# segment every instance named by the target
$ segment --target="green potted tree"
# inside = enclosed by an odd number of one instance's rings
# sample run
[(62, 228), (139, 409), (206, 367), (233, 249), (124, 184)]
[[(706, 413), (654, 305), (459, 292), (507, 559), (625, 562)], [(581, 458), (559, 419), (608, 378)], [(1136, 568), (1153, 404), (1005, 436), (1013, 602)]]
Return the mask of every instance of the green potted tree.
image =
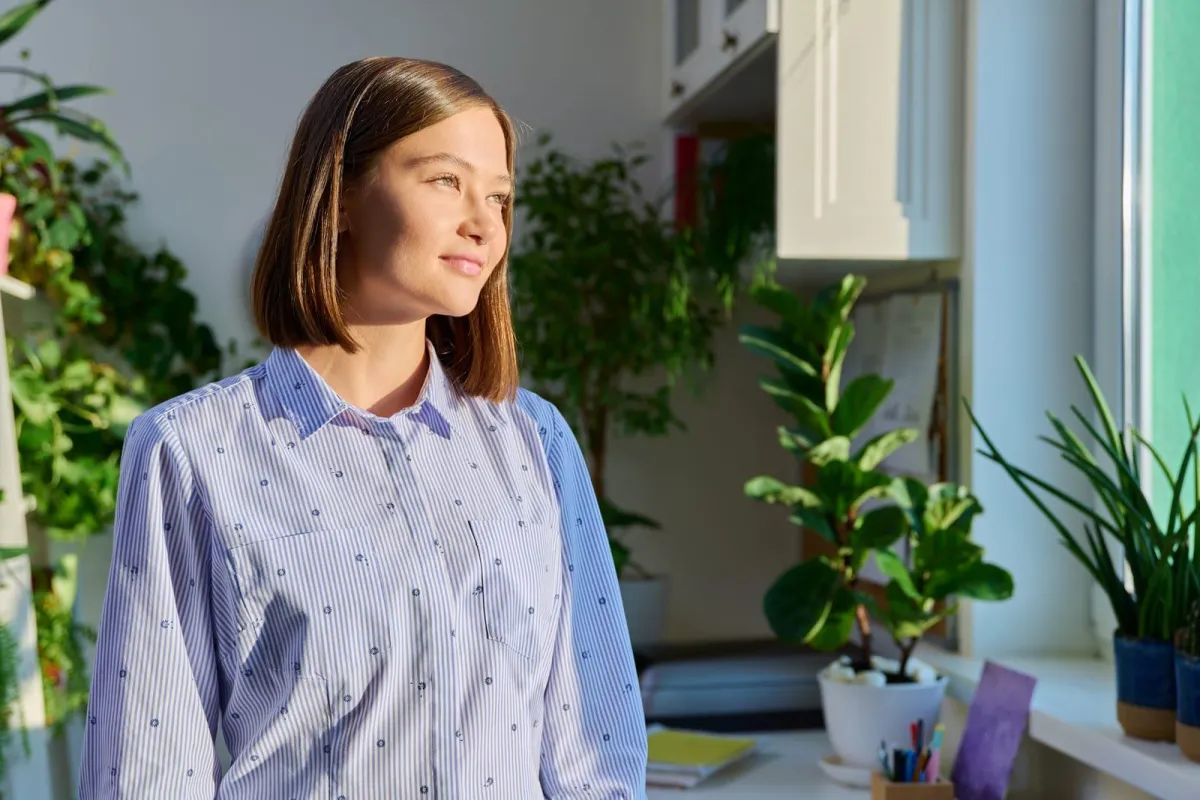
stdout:
[[(1073, 406), (1071, 412), (1083, 433), (1076, 433), (1054, 414), (1047, 415), (1057, 437), (1043, 437), (1055, 453), (1079, 472), (1090, 488), (1092, 497), (1078, 498), (1006, 460), (968, 405), (968, 413), (984, 444), (981, 454), (1000, 465), (1048, 520), (1069, 552), (1079, 561), (1105, 592), (1118, 623), (1113, 635), (1117, 692), (1117, 714), (1124, 733), (1135, 738), (1165, 741), (1175, 740), (1177, 699), (1173, 639), (1198, 591), (1197, 579), (1200, 550), (1191, 544), (1197, 528), (1200, 470), (1188, 477), (1196, 465), (1196, 436), (1200, 432), (1185, 404), (1191, 435), (1178, 468), (1174, 470), (1144, 436), (1133, 427), (1119, 427), (1085, 359), (1076, 356), (1076, 365), (1092, 399), (1092, 416)], [(1152, 474), (1143, 475), (1141, 462), (1149, 454), (1164, 478), (1170, 507), (1154, 510), (1145, 487)], [(1049, 507), (1047, 498), (1057, 502), (1078, 516), (1082, 536), (1073, 533), (1071, 524)], [(1190, 510), (1185, 509), (1186, 491), (1193, 496)]]
[[(947, 679), (912, 657), (925, 632), (957, 610), (957, 599), (999, 601), (1010, 597), (1014, 586), (1009, 572), (984, 561), (982, 548), (970, 541), (971, 523), (982, 510), (978, 500), (963, 486), (892, 477), (879, 468), (886, 458), (919, 437), (911, 428), (890, 429), (856, 446), (855, 439), (873, 418), (893, 388), (893, 381), (874, 374), (860, 375), (842, 386), (842, 364), (855, 334), (851, 314), (866, 282), (852, 275), (816, 293), (809, 303), (776, 284), (764, 282), (754, 288), (754, 299), (780, 318), (777, 327), (744, 326), (740, 337), (745, 347), (773, 361), (778, 375), (761, 380), (761, 386), (795, 421), (795, 427), (779, 429), (780, 442), (813, 477), (800, 485), (765, 475), (749, 480), (744, 490), (749, 497), (789, 507), (793, 524), (817, 533), (833, 547), (833, 555), (813, 554), (786, 570), (766, 592), (763, 611), (778, 637), (828, 651), (843, 649), (856, 637), (854, 654), (834, 661), (820, 676), (825, 728), (842, 763), (871, 770), (877, 765), (879, 741), (907, 741), (909, 723), (920, 718), (931, 731), (938, 717)], [(863, 572), (871, 558), (888, 579), (882, 603), (863, 591)], [(892, 637), (902, 653), (899, 660), (883, 659), (874, 653), (874, 620)]]
[[(613, 436), (662, 436), (685, 428), (672, 406), (676, 388), (682, 383), (698, 389), (697, 379), (713, 363), (712, 335), (727, 321), (755, 235), (769, 228), (774, 213), (761, 203), (719, 203), (714, 192), (706, 191), (705, 223), (697, 228), (679, 228), (663, 215), (661, 200), (646, 198), (637, 176), (647, 157), (635, 149), (615, 147), (611, 156), (587, 162), (574, 160), (541, 136), (535, 157), (523, 168), (515, 206), (522, 216), (522, 236), (511, 257), (511, 287), (514, 321), (526, 384), (558, 407), (581, 441), (607, 530), (634, 644), (652, 644), (660, 639), (668, 593), (667, 577), (648, 573), (633, 559), (625, 533), (636, 528), (657, 529), (660, 523), (642, 514), (618, 506), (607, 486), (609, 443)], [(739, 189), (751, 181), (769, 181), (772, 167), (761, 139), (750, 139), (730, 149), (721, 174), (723, 196), (740, 198)]]

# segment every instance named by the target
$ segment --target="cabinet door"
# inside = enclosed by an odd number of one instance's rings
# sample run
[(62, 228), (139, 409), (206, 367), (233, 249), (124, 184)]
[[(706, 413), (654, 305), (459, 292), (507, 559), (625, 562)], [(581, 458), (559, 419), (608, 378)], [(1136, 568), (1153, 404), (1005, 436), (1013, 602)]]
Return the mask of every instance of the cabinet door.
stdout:
[(712, 46), (714, 31), (712, 11), (714, 0), (663, 0), (665, 41), (665, 50), (667, 57), (664, 97), (666, 115), (670, 115), (673, 111), (693, 97), (705, 82), (704, 74), (712, 69), (711, 63), (715, 56)]
[(779, 52), (777, 230), (778, 256), (785, 259), (930, 260), (954, 258), (959, 255), (962, 33), (960, 3), (939, 0), (791, 0), (782, 4)]
[(767, 40), (768, 35), (777, 33), (779, 29), (779, 0), (719, 0), (720, 12), (719, 48), (727, 63), (737, 59), (741, 55), (751, 51)]

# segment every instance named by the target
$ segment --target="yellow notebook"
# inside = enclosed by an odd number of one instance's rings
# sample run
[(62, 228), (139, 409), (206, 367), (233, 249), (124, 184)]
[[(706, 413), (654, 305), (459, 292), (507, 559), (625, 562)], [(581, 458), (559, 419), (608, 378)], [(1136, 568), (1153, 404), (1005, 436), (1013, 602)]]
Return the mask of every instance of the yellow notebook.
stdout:
[(756, 744), (754, 739), (700, 733), (667, 729), (662, 729), (648, 733), (648, 759), (652, 768), (696, 769), (705, 772), (716, 770), (746, 755)]

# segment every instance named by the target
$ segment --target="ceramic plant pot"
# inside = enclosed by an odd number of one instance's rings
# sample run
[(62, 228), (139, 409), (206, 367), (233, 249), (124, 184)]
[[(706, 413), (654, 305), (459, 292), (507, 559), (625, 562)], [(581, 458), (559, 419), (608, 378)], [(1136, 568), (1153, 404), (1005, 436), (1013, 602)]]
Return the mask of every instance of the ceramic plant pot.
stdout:
[(1172, 643), (1159, 640), (1128, 638), (1114, 633), (1114, 654), (1117, 690), (1117, 714), (1119, 723), (1127, 736), (1144, 740), (1174, 742), (1176, 734), (1176, 712), (1177, 702), (1175, 652)]
[(924, 728), (931, 735), (938, 722), (948, 680), (944, 675), (929, 683), (896, 683), (879, 686), (841, 682), (830, 677), (824, 671), (818, 676), (825, 727), (834, 751), (844, 764), (871, 770), (878, 768), (880, 741), (902, 743), (910, 739), (909, 724), (919, 719), (924, 721)]
[(1200, 762), (1200, 656), (1191, 656), (1176, 652), (1175, 657), (1175, 672), (1177, 697), (1176, 740), (1183, 754), (1191, 761)]

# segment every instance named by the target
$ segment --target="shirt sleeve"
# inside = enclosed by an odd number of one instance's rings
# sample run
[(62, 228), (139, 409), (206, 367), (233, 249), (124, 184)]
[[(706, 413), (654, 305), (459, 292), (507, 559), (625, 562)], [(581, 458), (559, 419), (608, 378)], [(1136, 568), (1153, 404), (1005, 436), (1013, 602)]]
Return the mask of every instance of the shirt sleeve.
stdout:
[(545, 700), (546, 708), (542, 749), (541, 782), (544, 795), (552, 800), (583, 798), (590, 800), (633, 800), (646, 797), (647, 735), (636, 669), (616, 573), (599, 508), (580, 448), (564, 418), (556, 409), (547, 457), (560, 503), (564, 557), (562, 606)]
[(166, 420), (149, 412), (136, 419), (127, 434), (121, 458), (112, 559), (98, 632), (79, 782), (80, 800), (128, 798), (213, 798), (220, 779), (214, 741), (219, 709), (218, 679), (209, 605), (210, 520), (196, 493), (191, 471), (177, 436)]

